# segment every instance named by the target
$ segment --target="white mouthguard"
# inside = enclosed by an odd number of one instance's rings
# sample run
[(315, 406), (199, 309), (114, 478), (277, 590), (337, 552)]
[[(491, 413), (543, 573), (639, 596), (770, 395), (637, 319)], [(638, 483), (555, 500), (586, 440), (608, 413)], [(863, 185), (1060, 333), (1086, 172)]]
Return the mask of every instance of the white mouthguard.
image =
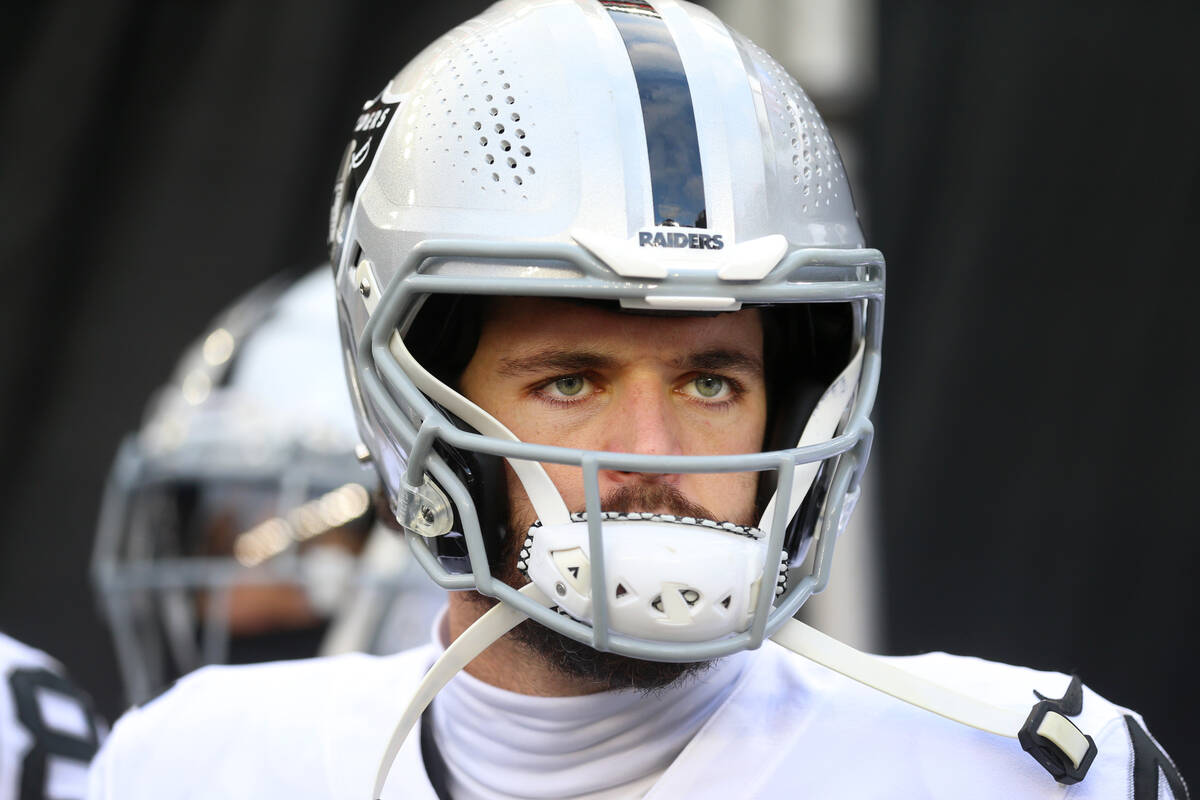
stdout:
[[(648, 513), (603, 512), (605, 587), (609, 608), (610, 631), (639, 638), (685, 642), (706, 640), (748, 629), (764, 571), (766, 536), (758, 529), (700, 519)], [(590, 549), (586, 514), (574, 513), (569, 523), (548, 525), (537, 524), (528, 531), (517, 567), (566, 614), (590, 625), (593, 619)], [(767, 578), (776, 583), (776, 596), (785, 589), (787, 554)]]

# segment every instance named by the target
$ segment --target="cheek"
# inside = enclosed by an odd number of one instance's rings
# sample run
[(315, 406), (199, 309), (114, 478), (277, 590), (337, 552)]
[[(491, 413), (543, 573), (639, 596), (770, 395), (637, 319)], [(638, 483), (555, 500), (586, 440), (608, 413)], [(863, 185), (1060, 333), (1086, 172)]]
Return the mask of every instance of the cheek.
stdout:
[(680, 414), (684, 452), (692, 454), (720, 455), (758, 453), (762, 450), (766, 422), (765, 403), (753, 402), (744, 407), (733, 410), (726, 415), (715, 416), (710, 414), (692, 413), (686, 410)]
[[(578, 467), (555, 464), (542, 464), (569, 509), (583, 508), (585, 501), (582, 479), (582, 470)], [(531, 520), (537, 517), (523, 487), (512, 468), (507, 463), (505, 467), (511, 515), (519, 519), (527, 517)]]
[(567, 505), (569, 509), (583, 508), (585, 503), (585, 493), (583, 487), (582, 469), (574, 466), (555, 464), (543, 464), (544, 468)]
[[(582, 449), (603, 449), (603, 435), (606, 423), (604, 415), (593, 410), (572, 412), (559, 409), (550, 409), (535, 400), (520, 396), (512, 396), (500, 409), (502, 416), (497, 415), (521, 442)], [(548, 468), (555, 465), (544, 465)]]
[(744, 525), (757, 525), (755, 502), (759, 472), (748, 473), (698, 474), (690, 477), (685, 475), (682, 488), (685, 495), (711, 511), (718, 521), (727, 520)]

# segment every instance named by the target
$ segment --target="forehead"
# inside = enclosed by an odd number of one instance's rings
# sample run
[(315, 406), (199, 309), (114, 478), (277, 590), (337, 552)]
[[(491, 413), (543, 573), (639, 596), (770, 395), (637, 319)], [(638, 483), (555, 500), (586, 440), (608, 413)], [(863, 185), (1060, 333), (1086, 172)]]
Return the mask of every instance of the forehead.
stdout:
[(762, 323), (758, 310), (750, 309), (707, 316), (691, 315), (667, 316), (619, 311), (592, 304), (544, 298), (492, 298), (486, 307), (476, 354), (500, 358), (540, 349), (585, 349), (612, 355), (638, 356), (652, 353), (664, 357), (717, 348), (742, 350), (754, 356), (762, 353)]

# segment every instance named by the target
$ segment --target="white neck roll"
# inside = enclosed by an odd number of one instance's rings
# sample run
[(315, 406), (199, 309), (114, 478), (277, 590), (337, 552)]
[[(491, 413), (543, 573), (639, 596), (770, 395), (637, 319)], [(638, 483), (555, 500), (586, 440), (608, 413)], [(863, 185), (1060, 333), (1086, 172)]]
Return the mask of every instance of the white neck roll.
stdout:
[[(540, 697), (515, 693), (487, 684), (466, 673), (459, 673), (438, 695), (433, 707), (434, 740), (448, 768), (449, 790), (455, 800), (493, 800), (540, 799), (605, 800), (643, 796), (732, 691), (752, 655), (740, 653), (717, 662), (710, 669), (666, 689), (650, 693), (627, 690), (568, 697)], [(435, 623), (435, 641), (445, 644), (445, 627)]]

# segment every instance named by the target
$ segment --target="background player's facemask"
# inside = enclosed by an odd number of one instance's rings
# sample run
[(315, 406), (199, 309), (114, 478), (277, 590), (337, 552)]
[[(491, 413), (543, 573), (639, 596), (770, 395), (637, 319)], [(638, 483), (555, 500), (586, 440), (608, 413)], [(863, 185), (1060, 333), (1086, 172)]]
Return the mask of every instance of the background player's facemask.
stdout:
[[(385, 650), (385, 608), (397, 597), (407, 596), (413, 617), (432, 617), (430, 597), (436, 594), (390, 531), (373, 526), (377, 476), (356, 460), (354, 418), (344, 389), (333, 296), (326, 266), (297, 281), (277, 278), (247, 294), (217, 316), (210, 328), (181, 357), (174, 377), (150, 399), (142, 427), (123, 441), (110, 472), (97, 528), (91, 575), (111, 631), (128, 702), (144, 703), (185, 674), (205, 664), (276, 660), (352, 649)], [(422, 639), (429, 628), (424, 622), (416, 626)]]

